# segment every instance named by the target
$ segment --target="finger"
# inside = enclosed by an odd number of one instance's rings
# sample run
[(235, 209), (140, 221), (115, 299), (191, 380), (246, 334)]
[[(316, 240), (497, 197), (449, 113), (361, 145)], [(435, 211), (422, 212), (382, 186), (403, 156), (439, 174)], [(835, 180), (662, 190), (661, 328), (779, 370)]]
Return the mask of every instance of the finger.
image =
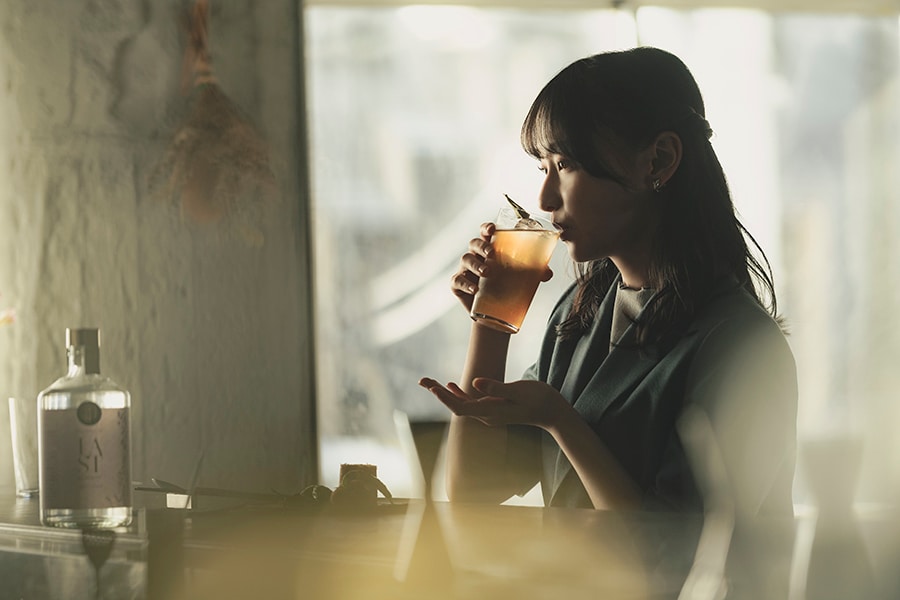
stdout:
[(486, 258), (493, 256), (493, 248), (490, 237), (486, 238), (475, 238), (471, 240), (468, 245), (469, 254), (470, 253)]
[(466, 416), (466, 408), (469, 403), (444, 387), (434, 387), (429, 390), (433, 395), (453, 413), (460, 416)]
[(456, 295), (462, 299), (468, 295), (468, 301), (471, 302), (471, 296), (474, 295), (478, 288), (477, 283), (477, 278), (467, 272), (457, 272), (452, 276), (450, 284), (451, 291)]
[[(509, 401), (503, 398), (493, 397), (484, 397), (470, 402), (463, 402), (455, 404), (451, 409), (457, 416), (462, 416), (476, 419), (490, 426), (493, 426), (509, 422)], [(450, 403), (446, 405), (450, 408)]]
[(435, 387), (440, 387), (440, 383), (433, 379), (428, 377), (423, 377), (418, 381), (418, 385), (429, 390)]
[(458, 395), (469, 396), (466, 392), (454, 382), (449, 382), (446, 387)]
[(492, 222), (487, 222), (481, 224), (480, 230), (480, 234), (484, 240), (488, 241), (492, 237), (496, 230), (496, 225)]
[(484, 274), (486, 265), (489, 261), (483, 256), (475, 252), (468, 252), (460, 258), (460, 272), (470, 273), (476, 278)]
[(494, 379), (482, 377), (473, 379), (472, 386), (478, 391), (488, 396), (504, 397), (507, 385), (500, 381)]
[(473, 399), (456, 384), (452, 382), (448, 383), (446, 386), (431, 378), (424, 377), (419, 380), (419, 385), (433, 392), (444, 391), (452, 395), (457, 396), (460, 400), (469, 401)]
[(446, 387), (453, 393), (465, 399), (469, 402), (494, 402), (495, 406), (499, 402), (506, 402), (507, 398), (500, 396), (488, 394), (481, 396), (475, 397), (465, 391), (454, 382), (449, 382)]
[(472, 401), (472, 398), (462, 390), (459, 386), (452, 382), (445, 386), (430, 378), (423, 378), (419, 380), (419, 385), (427, 389), (449, 408), (455, 413), (463, 405)]
[(542, 282), (546, 282), (550, 280), (553, 276), (553, 272), (551, 268), (548, 266), (541, 279)]

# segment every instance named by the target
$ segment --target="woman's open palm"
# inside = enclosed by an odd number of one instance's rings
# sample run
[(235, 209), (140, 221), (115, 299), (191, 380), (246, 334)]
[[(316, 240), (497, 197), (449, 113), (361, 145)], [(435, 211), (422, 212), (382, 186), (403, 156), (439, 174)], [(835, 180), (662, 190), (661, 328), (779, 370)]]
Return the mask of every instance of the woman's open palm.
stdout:
[(486, 378), (476, 378), (473, 382), (473, 387), (484, 396), (475, 397), (461, 389), (457, 384), (451, 382), (444, 386), (431, 378), (423, 378), (418, 384), (430, 391), (456, 415), (472, 417), (490, 426), (514, 424), (526, 424), (548, 429), (556, 424), (565, 411), (570, 410), (571, 406), (559, 392), (544, 382), (525, 380), (506, 383)]

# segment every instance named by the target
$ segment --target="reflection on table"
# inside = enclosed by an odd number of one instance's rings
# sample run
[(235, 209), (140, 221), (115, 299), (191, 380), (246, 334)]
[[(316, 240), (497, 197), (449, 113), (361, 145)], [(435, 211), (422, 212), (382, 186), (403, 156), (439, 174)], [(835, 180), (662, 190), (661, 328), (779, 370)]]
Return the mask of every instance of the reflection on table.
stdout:
[[(107, 557), (95, 572), (81, 532), (43, 528), (37, 520), (37, 499), (17, 499), (11, 492), (0, 495), (0, 579), (3, 583), (3, 598), (227, 599), (232, 598), (325, 598), (329, 599), (412, 598), (444, 599), (677, 598), (692, 567), (702, 583), (685, 600), (715, 598), (714, 570), (699, 571), (694, 559), (704, 520), (699, 516), (437, 503), (427, 509), (420, 500), (384, 502), (365, 514), (349, 514), (256, 501), (218, 506), (201, 502), (194, 510), (166, 509), (163, 498), (139, 493), (134, 524), (117, 532)], [(737, 524), (726, 552), (728, 560), (724, 576), (729, 598), (802, 598), (803, 587), (790, 582), (798, 543), (809, 518)], [(898, 557), (895, 512), (861, 527), (872, 561), (871, 572), (883, 594), (900, 589), (889, 575)]]
[[(110, 537), (86, 535), (78, 529), (53, 529), (41, 526), (39, 520), (39, 498), (18, 498), (11, 489), (0, 489), (0, 592), (0, 598), (31, 600), (81, 598), (133, 599), (146, 597), (148, 543), (143, 512), (138, 511), (131, 527), (118, 529)], [(92, 558), (99, 564), (99, 569), (95, 568)]]

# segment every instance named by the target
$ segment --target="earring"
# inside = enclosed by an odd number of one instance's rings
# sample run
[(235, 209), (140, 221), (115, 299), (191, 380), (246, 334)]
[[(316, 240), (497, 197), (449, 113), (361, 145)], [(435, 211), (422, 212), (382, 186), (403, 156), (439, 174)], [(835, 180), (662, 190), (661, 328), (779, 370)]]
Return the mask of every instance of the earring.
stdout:
[(663, 186), (662, 182), (661, 182), (660, 178), (656, 178), (652, 180), (652, 188), (654, 192), (659, 192)]

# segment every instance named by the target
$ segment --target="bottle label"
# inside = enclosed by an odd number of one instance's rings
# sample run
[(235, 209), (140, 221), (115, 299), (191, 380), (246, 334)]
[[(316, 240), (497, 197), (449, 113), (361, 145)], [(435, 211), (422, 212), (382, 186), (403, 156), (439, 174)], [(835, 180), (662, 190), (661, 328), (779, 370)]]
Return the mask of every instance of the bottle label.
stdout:
[(103, 409), (91, 402), (84, 402), (77, 409), (47, 410), (41, 414), (42, 464), (41, 493), (43, 509), (88, 509), (132, 506), (132, 488), (130, 468), (130, 445), (129, 408)]

